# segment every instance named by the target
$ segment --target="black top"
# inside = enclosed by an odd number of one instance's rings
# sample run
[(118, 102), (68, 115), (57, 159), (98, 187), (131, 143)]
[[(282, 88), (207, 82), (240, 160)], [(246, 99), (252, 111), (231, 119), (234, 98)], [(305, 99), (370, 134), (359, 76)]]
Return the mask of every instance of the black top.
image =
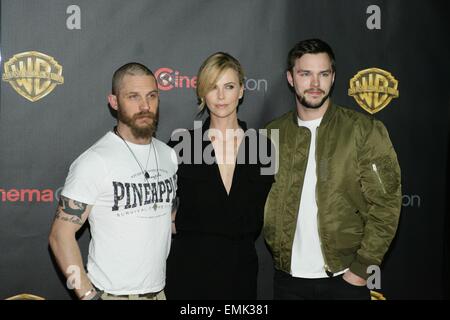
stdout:
[[(200, 128), (184, 132), (183, 136), (178, 142), (173, 135), (168, 145), (173, 147), (180, 161), (177, 176), (179, 204), (176, 217), (177, 234), (174, 239), (168, 263), (167, 295), (168, 299), (222, 299), (256, 298), (257, 257), (254, 242), (262, 229), (264, 205), (274, 178), (273, 174), (261, 174), (261, 169), (270, 167), (269, 158), (271, 147), (270, 140), (253, 129), (247, 129), (245, 122), (239, 121), (239, 125), (246, 133), (239, 147), (231, 188), (228, 195), (223, 183), (217, 163), (212, 163), (202, 155), (211, 155), (214, 161), (214, 150), (206, 132), (209, 128), (210, 122), (209, 117)], [(258, 156), (261, 150), (263, 156)], [(193, 160), (198, 160), (197, 165)]]

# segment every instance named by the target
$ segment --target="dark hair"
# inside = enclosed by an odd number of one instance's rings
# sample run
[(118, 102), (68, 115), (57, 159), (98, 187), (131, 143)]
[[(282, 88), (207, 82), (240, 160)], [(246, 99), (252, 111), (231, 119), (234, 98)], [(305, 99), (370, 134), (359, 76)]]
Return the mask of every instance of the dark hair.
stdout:
[(115, 71), (112, 78), (112, 94), (116, 95), (118, 93), (120, 85), (122, 80), (125, 75), (146, 75), (151, 76), (155, 78), (155, 77), (152, 71), (144, 65), (136, 62), (131, 62), (122, 66)]
[(296, 60), (300, 58), (306, 54), (313, 54), (324, 53), (328, 54), (329, 57), (331, 61), (332, 72), (336, 72), (335, 61), (335, 57), (333, 51), (329, 45), (325, 42), (319, 39), (308, 39), (298, 42), (289, 52), (287, 62), (287, 71), (292, 71)]

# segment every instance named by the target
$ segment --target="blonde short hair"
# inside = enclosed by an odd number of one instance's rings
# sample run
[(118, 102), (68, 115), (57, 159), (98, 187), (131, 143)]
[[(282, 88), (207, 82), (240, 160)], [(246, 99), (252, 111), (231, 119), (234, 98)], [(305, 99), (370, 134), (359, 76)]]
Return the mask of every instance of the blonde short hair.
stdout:
[(196, 92), (197, 94), (199, 107), (200, 111), (203, 111), (205, 104), (205, 97), (207, 93), (211, 91), (214, 87), (218, 79), (226, 70), (231, 69), (236, 71), (238, 75), (240, 85), (243, 86), (244, 82), (244, 73), (242, 67), (237, 59), (227, 53), (221, 52), (217, 52), (208, 57), (203, 63), (198, 72), (197, 79), (197, 87)]

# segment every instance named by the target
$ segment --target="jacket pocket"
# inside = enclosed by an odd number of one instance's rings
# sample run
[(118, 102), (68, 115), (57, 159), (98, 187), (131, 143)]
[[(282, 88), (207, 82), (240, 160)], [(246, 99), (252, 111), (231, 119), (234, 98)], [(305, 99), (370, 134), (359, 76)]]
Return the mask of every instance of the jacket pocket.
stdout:
[(342, 248), (339, 249), (337, 254), (339, 255), (339, 258), (342, 262), (342, 260), (346, 260), (345, 261), (344, 265), (349, 265), (353, 259), (360, 247), (360, 244), (357, 245), (357, 246)]
[(382, 180), (378, 169), (375, 163), (372, 164), (372, 169), (381, 188), (384, 194), (385, 192), (386, 194), (386, 190), (384, 184)]
[(359, 247), (361, 241), (363, 237), (364, 227), (364, 222), (358, 210), (353, 208), (349, 208), (339, 217), (340, 221), (336, 223), (335, 230), (336, 234), (334, 244), (335, 248), (340, 250), (344, 250), (347, 248), (352, 248)]

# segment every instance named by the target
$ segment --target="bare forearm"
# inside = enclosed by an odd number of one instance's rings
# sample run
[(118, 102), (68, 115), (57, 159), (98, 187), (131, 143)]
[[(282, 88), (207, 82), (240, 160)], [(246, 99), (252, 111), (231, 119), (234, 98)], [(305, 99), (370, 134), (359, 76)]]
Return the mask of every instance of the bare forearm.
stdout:
[(93, 287), (88, 277), (84, 268), (79, 246), (74, 236), (52, 234), (50, 237), (50, 245), (59, 266), (61, 270), (64, 274), (71, 282), (75, 292), (78, 297), (81, 297)]
[(175, 223), (176, 217), (177, 212), (179, 203), (179, 198), (177, 197), (175, 197), (172, 204), (172, 211), (171, 215), (172, 225), (171, 223), (172, 234), (176, 234), (176, 227)]
[(176, 219), (176, 211), (174, 211), (173, 213), (172, 211), (171, 217), (172, 221), (171, 226), (172, 234), (176, 234), (175, 217)]

